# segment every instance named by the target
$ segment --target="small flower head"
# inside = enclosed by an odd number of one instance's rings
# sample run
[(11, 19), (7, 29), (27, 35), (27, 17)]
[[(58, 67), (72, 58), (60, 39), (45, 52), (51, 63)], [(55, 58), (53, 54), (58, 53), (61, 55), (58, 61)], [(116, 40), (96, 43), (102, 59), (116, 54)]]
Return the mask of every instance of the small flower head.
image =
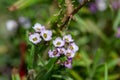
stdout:
[(36, 33), (34, 33), (30, 35), (29, 38), (29, 39), (32, 43), (37, 44), (41, 41), (40, 34)]
[(33, 28), (36, 32), (40, 32), (46, 29), (45, 28), (45, 27), (38, 23), (36, 23)]
[(67, 58), (73, 58), (75, 54), (75, 52), (74, 52), (69, 49), (68, 50), (67, 49), (65, 53), (64, 53)]
[(72, 51), (75, 52), (77, 52), (79, 48), (75, 43), (71, 43), (68, 48)]
[(61, 55), (56, 51), (58, 50), (54, 50), (52, 51), (50, 50), (48, 51), (49, 57), (59, 57)]
[(6, 27), (8, 31), (13, 31), (17, 29), (18, 27), (18, 25), (16, 21), (14, 20), (8, 20), (6, 23)]
[(21, 24), (24, 29), (29, 29), (31, 27), (31, 23), (29, 19), (25, 17), (21, 16), (22, 17), (19, 17), (18, 21), (20, 24), (20, 26)]
[(110, 0), (111, 6), (113, 9), (113, 10), (117, 10), (120, 9), (120, 0)]
[(64, 54), (66, 52), (65, 48), (57, 48), (57, 50), (60, 54)]
[(64, 46), (65, 42), (59, 37), (57, 38), (53, 41), (53, 45), (56, 47), (60, 47)]
[(45, 41), (50, 41), (52, 38), (52, 31), (48, 30), (43, 30), (41, 33), (41, 35)]
[(105, 0), (96, 0), (97, 7), (99, 11), (102, 11), (106, 10), (107, 6)]
[(65, 35), (63, 38), (64, 41), (67, 42), (73, 42), (75, 40), (73, 40), (71, 35)]
[(91, 13), (96, 13), (97, 11), (97, 7), (95, 3), (93, 2), (92, 1), (89, 5), (89, 9)]
[(64, 66), (68, 68), (72, 68), (72, 64), (71, 66), (72, 61), (73, 60), (69, 59), (64, 62)]

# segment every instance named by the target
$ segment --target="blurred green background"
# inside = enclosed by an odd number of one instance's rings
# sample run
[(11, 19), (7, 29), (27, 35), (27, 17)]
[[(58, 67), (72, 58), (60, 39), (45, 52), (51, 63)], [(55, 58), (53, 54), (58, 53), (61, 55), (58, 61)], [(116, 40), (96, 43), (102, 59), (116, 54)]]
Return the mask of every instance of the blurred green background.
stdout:
[[(92, 0), (89, 2), (75, 14), (70, 22), (66, 25), (66, 29), (62, 30), (64, 31), (62, 32), (59, 31), (59, 27), (62, 23), (62, 19), (66, 13), (66, 9), (65, 0), (0, 0), (0, 80), (9, 80), (11, 77), (12, 72), (14, 75), (14, 68), (21, 69), (21, 66), (23, 55), (21, 51), (21, 46), (24, 47), (24, 42), (27, 46), (27, 48), (25, 52), (25, 58), (24, 62), (28, 65), (29, 65), (30, 57), (27, 57), (30, 53), (29, 49), (30, 47), (27, 41), (28, 41), (26, 35), (29, 31), (32, 31), (32, 26), (37, 22), (53, 30), (54, 34), (55, 35), (59, 35), (59, 33), (70, 33), (73, 37), (76, 43), (79, 47), (79, 51), (78, 52), (73, 60), (72, 69), (64, 71), (62, 71), (58, 74), (52, 74), (52, 78), (56, 80), (120, 80), (120, 0)], [(48, 59), (47, 50), (48, 52), (49, 47), (45, 47), (40, 51), (45, 55), (41, 55), (43, 59), (45, 64), (46, 63)], [(71, 4), (73, 5), (73, 9), (77, 7), (83, 0), (71, 0)], [(41, 65), (38, 60), (34, 67), (38, 72)], [(40, 65), (40, 66), (37, 67), (37, 65)]]

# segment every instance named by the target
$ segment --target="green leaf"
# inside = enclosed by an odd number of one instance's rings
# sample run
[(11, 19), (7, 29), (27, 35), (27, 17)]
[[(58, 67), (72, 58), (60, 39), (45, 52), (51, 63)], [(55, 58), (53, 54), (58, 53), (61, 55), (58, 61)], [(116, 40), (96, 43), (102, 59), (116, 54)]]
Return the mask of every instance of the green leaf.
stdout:
[(48, 63), (48, 64), (44, 66), (44, 67), (38, 74), (35, 79), (36, 80), (48, 80), (51, 76), (53, 74), (51, 74), (54, 67), (54, 64), (57, 58), (51, 58)]
[(11, 7), (15, 7), (17, 9), (22, 9), (32, 5), (37, 3), (43, 0), (19, 0), (15, 2)]
[(99, 63), (99, 59), (100, 60), (103, 53), (101, 49), (99, 48), (96, 53), (94, 57), (93, 64), (94, 67), (97, 67)]
[(108, 70), (106, 62), (105, 64), (105, 69), (104, 73), (105, 79), (103, 80), (108, 80)]
[(81, 54), (81, 56), (86, 66), (90, 66), (91, 62), (91, 61), (88, 56), (86, 52), (82, 51), (80, 52)]
[(113, 29), (116, 30), (117, 30), (118, 27), (120, 23), (120, 10), (119, 10), (117, 15), (113, 23)]
[(27, 57), (28, 69), (33, 69), (34, 54), (35, 48), (34, 44), (31, 43), (31, 45), (30, 43), (31, 49), (28, 50)]
[(40, 80), (40, 78), (44, 76), (46, 73), (47, 72), (45, 68), (42, 68), (38, 73), (36, 77), (35, 76), (35, 80)]
[(78, 15), (73, 16), (75, 17), (76, 21), (77, 22), (79, 26), (76, 27), (80, 30), (80, 31), (84, 33), (88, 32), (99, 36), (101, 39), (107, 43), (108, 41), (108, 39), (107, 38), (99, 28), (97, 25), (98, 24), (96, 24), (91, 20), (87, 19), (85, 20), (81, 19)]
[(53, 75), (51, 76), (58, 79), (71, 80), (75, 80), (73, 79), (69, 76), (65, 76), (64, 74), (64, 76), (60, 75)]
[[(107, 61), (107, 66), (108, 70), (115, 67), (120, 61), (120, 59), (115, 59), (113, 60), (112, 60), (108, 62)], [(103, 72), (104, 70), (104, 66), (102, 66), (96, 71)]]
[(78, 73), (73, 70), (70, 70), (70, 74), (72, 75), (75, 80), (83, 80), (80, 75), (76, 74)]
[(15, 74), (14, 76), (12, 73), (12, 80), (20, 80), (20, 78), (19, 74)]
[(117, 80), (119, 78), (119, 74), (113, 74), (108, 76), (108, 80)]
[(58, 59), (56, 58), (51, 58), (48, 62), (46, 66), (47, 70), (48, 69), (53, 65), (54, 65), (56, 60)]

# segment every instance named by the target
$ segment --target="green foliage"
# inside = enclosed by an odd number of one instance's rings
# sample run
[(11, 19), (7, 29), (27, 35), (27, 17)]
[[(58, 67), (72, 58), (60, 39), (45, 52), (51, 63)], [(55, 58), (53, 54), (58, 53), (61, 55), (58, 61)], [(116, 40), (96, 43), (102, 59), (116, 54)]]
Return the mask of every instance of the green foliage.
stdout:
[[(119, 76), (120, 70), (120, 62), (119, 55), (120, 51), (119, 47), (120, 43), (120, 39), (115, 37), (115, 35), (120, 25), (120, 10), (115, 10), (113, 9), (111, 4), (112, 0), (106, 1), (107, 6), (106, 10), (102, 11), (96, 10), (96, 12), (91, 12), (90, 9), (90, 2), (89, 2), (85, 5), (77, 12), (73, 15), (68, 15), (67, 8), (68, 10), (68, 8), (65, 2), (67, 0), (12, 0), (0, 0), (0, 11), (1, 9), (0, 16), (0, 28), (1, 26), (0, 33), (0, 80), (7, 80), (6, 77), (9, 73), (3, 73), (6, 71), (2, 71), (6, 66), (11, 68), (12, 72), (12, 68), (16, 67), (20, 68), (21, 59), (20, 44), (21, 42), (25, 42), (26, 44), (25, 59), (25, 63), (27, 66), (28, 73), (32, 69), (36, 72), (32, 74), (34, 79), (37, 80), (119, 80), (120, 78), (120, 74)], [(73, 59), (72, 65), (72, 69), (68, 69), (64, 67), (59, 65), (56, 63), (58, 59), (56, 58), (48, 58), (48, 50), (50, 49), (54, 49), (53, 45), (52, 47), (52, 42), (55, 38), (55, 36), (61, 36), (65, 34), (71, 34), (73, 38), (79, 47), (79, 51), (78, 51)], [(36, 22), (46, 26), (46, 28), (51, 29), (53, 32), (53, 38), (51, 42), (47, 42), (41, 41), (39, 45), (38, 43), (37, 45), (33, 44), (29, 41), (29, 36), (30, 32), (33, 32), (32, 28), (33, 26)], [(19, 26), (19, 28), (14, 32), (15, 31), (9, 32), (6, 28), (6, 21), (8, 20), (11, 19), (16, 20)], [(30, 20), (31, 24), (31, 28), (26, 30), (23, 27), (18, 21), (18, 18), (21, 16), (26, 17)], [(80, 5), (80, 0), (70, 0), (72, 5), (73, 11)], [(12, 80), (20, 80), (20, 78), (18, 74), (15, 75), (11, 74)], [(69, 19), (67, 23), (63, 26), (63, 29), (60, 29), (60, 26), (64, 23), (66, 16), (70, 18)], [(95, 2), (95, 0), (91, 0), (91, 2)], [(29, 76), (29, 73), (28, 75), (25, 76)]]

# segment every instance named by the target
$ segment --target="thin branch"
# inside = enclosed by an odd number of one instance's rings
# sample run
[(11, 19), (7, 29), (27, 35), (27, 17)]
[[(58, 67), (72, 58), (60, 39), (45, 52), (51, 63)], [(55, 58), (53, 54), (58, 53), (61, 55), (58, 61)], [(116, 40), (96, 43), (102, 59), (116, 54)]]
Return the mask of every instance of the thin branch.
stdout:
[(63, 18), (62, 17), (62, 22), (63, 24), (66, 20), (69, 14), (70, 15), (71, 14), (73, 10), (73, 6), (71, 0), (65, 0), (66, 10), (66, 11)]
[(85, 4), (89, 2), (89, 0), (84, 0), (79, 6), (72, 11), (70, 15), (67, 15), (66, 19), (65, 20), (61, 26), (60, 27), (61, 31), (63, 29), (66, 24), (67, 24), (74, 14), (76, 14)]

